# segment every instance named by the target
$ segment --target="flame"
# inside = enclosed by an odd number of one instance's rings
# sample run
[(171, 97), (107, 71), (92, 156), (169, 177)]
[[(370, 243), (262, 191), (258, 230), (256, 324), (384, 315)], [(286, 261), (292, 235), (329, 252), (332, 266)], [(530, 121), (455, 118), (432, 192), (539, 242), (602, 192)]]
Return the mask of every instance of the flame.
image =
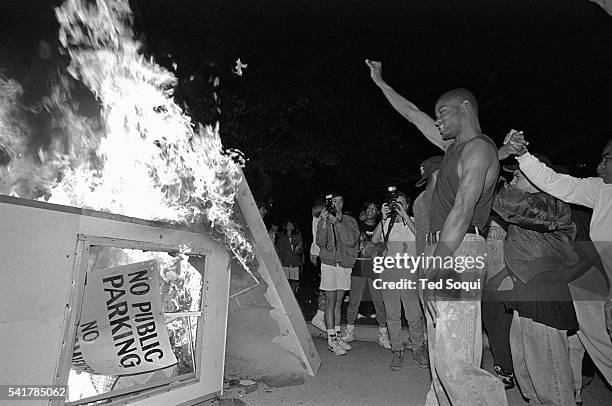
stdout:
[[(78, 116), (68, 104), (67, 83), (61, 81), (42, 106), (48, 109), (59, 108), (58, 116), (64, 117), (63, 128), (71, 136), (51, 146), (50, 153), (40, 150), (35, 170), (49, 202), (101, 210), (140, 218), (202, 225), (225, 243), (245, 268), (252, 258), (252, 247), (245, 237), (242, 228), (233, 218), (235, 194), (243, 176), (241, 170), (245, 162), (240, 152), (223, 150), (218, 127), (193, 125), (190, 118), (172, 98), (177, 79), (174, 74), (140, 53), (141, 45), (135, 38), (131, 27), (132, 13), (127, 0), (97, 0), (93, 3), (80, 0), (66, 0), (55, 12), (60, 26), (59, 39), (70, 57), (69, 74), (89, 88), (101, 106), (101, 131), (94, 130), (95, 124)], [(20, 91), (18, 86), (0, 78), (2, 104), (9, 107)], [(0, 146), (13, 152), (23, 149), (14, 133), (6, 142), (3, 131), (0, 135)], [(23, 177), (26, 170), (18, 170), (21, 161), (11, 152), (13, 160), (8, 168)], [(0, 111), (1, 123), (11, 111)], [(31, 161), (22, 166), (31, 170)]]

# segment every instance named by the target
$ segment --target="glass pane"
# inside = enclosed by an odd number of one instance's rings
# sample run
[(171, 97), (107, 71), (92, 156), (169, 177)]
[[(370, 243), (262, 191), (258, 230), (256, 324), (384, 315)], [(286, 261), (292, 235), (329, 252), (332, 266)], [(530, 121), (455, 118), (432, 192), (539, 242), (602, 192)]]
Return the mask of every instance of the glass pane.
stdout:
[[(157, 251), (146, 251), (113, 247), (91, 246), (88, 259), (87, 278), (79, 326), (68, 384), (71, 402), (102, 395), (119, 396), (153, 386), (194, 376), (196, 370), (194, 351), (196, 344), (198, 323), (202, 322), (199, 313), (202, 301), (203, 276), (205, 261), (204, 256), (193, 256)], [(123, 353), (127, 363), (137, 358), (139, 350), (142, 358), (147, 358), (144, 351), (150, 346), (152, 364), (144, 372), (130, 373), (130, 369), (125, 369), (125, 373), (100, 373), (95, 365), (100, 365), (99, 359), (93, 360), (91, 356), (105, 358), (109, 350), (100, 348), (105, 343), (102, 339), (85, 343), (88, 339), (102, 334), (103, 330), (114, 339), (113, 355)], [(96, 324), (100, 331), (88, 330), (87, 319), (94, 302), (92, 290), (100, 280), (106, 282), (97, 290), (104, 290), (106, 308), (102, 309), (108, 317), (109, 326), (101, 327)], [(125, 301), (126, 305), (121, 305), (125, 297), (140, 299), (137, 295), (145, 291), (144, 272), (138, 269), (149, 263), (149, 272), (156, 272), (155, 282), (149, 280), (151, 286), (157, 283), (159, 294), (155, 300), (151, 302)], [(163, 345), (164, 336), (165, 342), (170, 347), (176, 361), (168, 366), (155, 365), (155, 351)], [(160, 319), (153, 320), (154, 306), (156, 300), (163, 315)], [(165, 326), (165, 332), (153, 331), (153, 324)], [(125, 278), (120, 278), (121, 272), (125, 272)], [(126, 320), (121, 322), (119, 316)]]

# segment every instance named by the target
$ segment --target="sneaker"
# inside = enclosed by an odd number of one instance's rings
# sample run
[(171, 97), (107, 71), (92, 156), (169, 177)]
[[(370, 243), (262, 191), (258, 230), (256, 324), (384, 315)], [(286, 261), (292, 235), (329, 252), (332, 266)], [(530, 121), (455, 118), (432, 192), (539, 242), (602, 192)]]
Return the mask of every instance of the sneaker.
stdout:
[(496, 365), (495, 364), (494, 369), (498, 376), (501, 381), (503, 382), (505, 390), (507, 390), (511, 389), (515, 386), (514, 381), (514, 374), (502, 368), (501, 366)]
[(380, 345), (387, 349), (391, 349), (393, 347), (391, 347), (389, 338), (388, 333), (380, 333), (378, 337), (378, 341), (379, 345)]
[(326, 333), (327, 331), (324, 321), (315, 317), (311, 320), (311, 324), (318, 329)]
[(376, 317), (376, 313), (374, 313), (370, 315), (371, 320), (372, 319), (375, 319)]
[(334, 340), (330, 342), (328, 340), (328, 350), (338, 356), (346, 354), (346, 350), (339, 345), (339, 341), (335, 338)]
[(419, 368), (424, 369), (428, 369), (429, 367), (429, 360), (428, 353), (425, 347), (421, 346), (413, 350), (413, 361)]
[(346, 343), (354, 340), (354, 331), (349, 331), (347, 330), (343, 336), (341, 338), (342, 341)]
[(367, 317), (363, 315), (359, 313), (358, 312), (357, 319), (361, 319)]
[(342, 339), (342, 338), (338, 340), (338, 345), (346, 351), (348, 351), (352, 349), (352, 346), (347, 343)]
[(400, 370), (404, 365), (404, 352), (403, 350), (401, 351), (394, 351), (393, 354), (393, 358), (390, 364), (390, 368), (391, 370), (396, 371)]

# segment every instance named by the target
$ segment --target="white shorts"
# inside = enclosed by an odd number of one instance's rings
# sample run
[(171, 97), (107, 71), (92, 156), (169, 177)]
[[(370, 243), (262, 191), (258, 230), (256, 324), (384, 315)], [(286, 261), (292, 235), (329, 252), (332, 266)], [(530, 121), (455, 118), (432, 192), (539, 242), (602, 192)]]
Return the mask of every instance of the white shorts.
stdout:
[(283, 267), (286, 276), (288, 280), (298, 280), (300, 279), (299, 274), (299, 267)]
[(322, 263), (321, 266), (321, 277), (320, 290), (328, 291), (343, 290), (347, 291), (350, 290), (352, 268), (345, 268), (338, 266), (327, 265)]

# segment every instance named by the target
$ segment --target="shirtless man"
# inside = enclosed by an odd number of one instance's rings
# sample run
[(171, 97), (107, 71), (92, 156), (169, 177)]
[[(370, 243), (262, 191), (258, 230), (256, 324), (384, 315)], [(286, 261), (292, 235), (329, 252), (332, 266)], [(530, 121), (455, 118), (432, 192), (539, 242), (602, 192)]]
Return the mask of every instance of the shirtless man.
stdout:
[(457, 265), (462, 261), (483, 259), (486, 252), (486, 243), (482, 232), (490, 213), (499, 172), (497, 149), (493, 141), (481, 132), (478, 116), (478, 104), (472, 93), (466, 89), (454, 89), (440, 96), (435, 105), (436, 122), (398, 93), (382, 79), (382, 62), (366, 60), (372, 79), (396, 111), (418, 128), (428, 140), (445, 152), (432, 198), (430, 229), (427, 238), (426, 255), (434, 258), (452, 258), (455, 267), (440, 269), (439, 261), (432, 261), (438, 266), (430, 266), (425, 275), (430, 282), (443, 281), (443, 289), (423, 289), (426, 312), (432, 384), (425, 405), (507, 405), (503, 384), (495, 376), (480, 368), (482, 351), (481, 314), (481, 288), (470, 291), (447, 289), (446, 280), (477, 282), (483, 287), (486, 268), (477, 266), (461, 271)]

